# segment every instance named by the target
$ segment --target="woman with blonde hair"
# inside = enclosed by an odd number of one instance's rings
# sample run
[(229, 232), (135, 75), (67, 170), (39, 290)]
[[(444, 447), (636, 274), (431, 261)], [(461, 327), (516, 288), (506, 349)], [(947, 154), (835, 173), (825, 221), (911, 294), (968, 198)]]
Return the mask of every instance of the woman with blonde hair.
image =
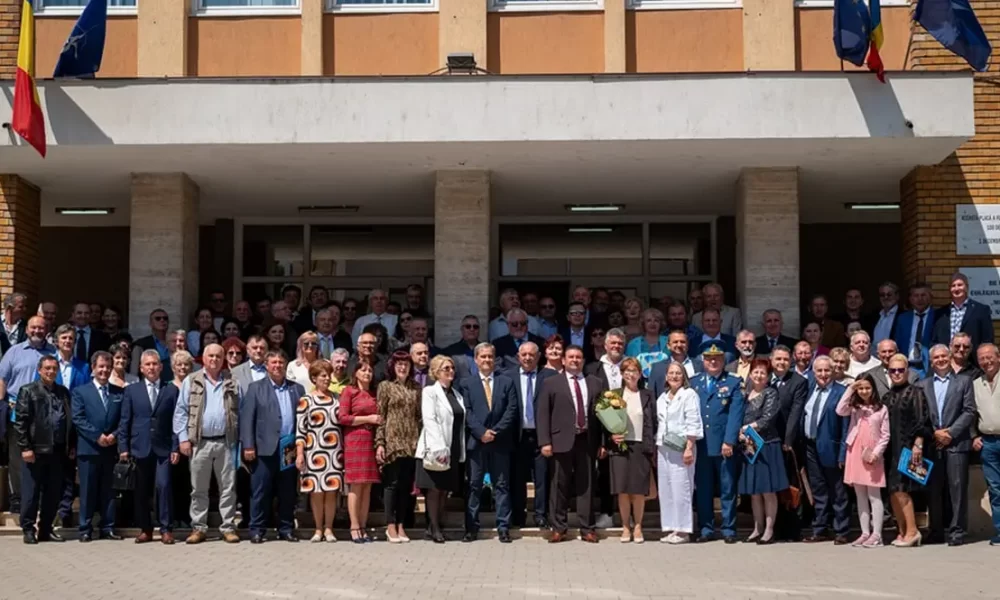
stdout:
[(626, 321), (624, 328), (629, 341), (643, 334), (642, 313), (644, 308), (641, 300), (636, 297), (631, 297), (624, 302), (623, 308)]
[(298, 401), (296, 414), (297, 418), (296, 439), (296, 466), (301, 473), (299, 491), (309, 495), (315, 526), (312, 542), (336, 542), (332, 528), (336, 512), (338, 495), (344, 487), (344, 450), (342, 442), (342, 433), (337, 414), (339, 403), (335, 395), (328, 390), (333, 369), (328, 361), (320, 359), (311, 363), (308, 370), (309, 382), (307, 394)]
[(319, 353), (319, 339), (315, 332), (307, 331), (298, 337), (296, 349), (296, 359), (289, 362), (286, 371), (286, 379), (301, 384), (307, 392), (311, 392), (313, 383), (309, 374), (311, 365), (320, 358)]
[(667, 389), (656, 399), (657, 427), (656, 433), (658, 494), (660, 507), (661, 531), (665, 534), (660, 542), (675, 544), (686, 543), (694, 529), (692, 510), (692, 500), (694, 489), (696, 450), (695, 443), (704, 436), (699, 395), (690, 387), (685, 368), (680, 363), (672, 362), (667, 366), (666, 377)]

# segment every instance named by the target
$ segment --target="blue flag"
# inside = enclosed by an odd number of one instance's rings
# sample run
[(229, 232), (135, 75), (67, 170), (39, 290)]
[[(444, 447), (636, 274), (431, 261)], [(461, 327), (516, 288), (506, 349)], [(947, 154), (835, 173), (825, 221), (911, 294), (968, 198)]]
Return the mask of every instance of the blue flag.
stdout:
[(871, 17), (867, 6), (864, 0), (835, 0), (833, 22), (834, 43), (837, 56), (857, 66), (863, 66), (869, 49), (871, 29)]
[(107, 0), (89, 0), (63, 47), (56, 66), (53, 77), (58, 78), (91, 78), (99, 71), (103, 56), (107, 26)]
[(968, 0), (919, 0), (914, 13), (914, 19), (930, 33), (936, 40), (953, 53), (963, 58), (977, 71), (986, 71), (992, 48)]

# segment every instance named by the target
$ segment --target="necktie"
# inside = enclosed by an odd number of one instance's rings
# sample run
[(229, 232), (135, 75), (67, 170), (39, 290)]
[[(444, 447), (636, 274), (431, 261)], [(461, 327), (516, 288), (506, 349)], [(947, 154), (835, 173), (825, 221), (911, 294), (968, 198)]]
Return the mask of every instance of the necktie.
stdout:
[(422, 371), (418, 371), (417, 374), (417, 380), (421, 388), (426, 387), (426, 373)]
[(329, 338), (325, 336), (320, 338), (321, 346), (321, 353), (323, 358), (328, 360), (330, 357)]
[(487, 403), (489, 409), (492, 409), (492, 393), (489, 382), (488, 378), (484, 377), (482, 380)]
[(77, 330), (77, 337), (76, 346), (75, 350), (76, 358), (86, 361), (87, 359), (86, 345), (86, 341), (84, 333), (84, 329), (81, 328)]
[(716, 382), (714, 377), (708, 377), (706, 381), (706, 391), (711, 395), (715, 390), (715, 384)]
[(586, 430), (586, 417), (583, 396), (578, 376), (573, 376), (574, 387), (576, 403), (576, 426), (578, 431), (582, 431)]
[(922, 334), (926, 311), (922, 312), (924, 313), (919, 314), (919, 317), (914, 337), (914, 344), (922, 342)]
[(522, 339), (515, 339), (515, 344), (518, 350), (519, 350), (523, 341)]
[(810, 426), (810, 438), (815, 439), (817, 434), (818, 425), (823, 405), (823, 396), (826, 390), (822, 388), (819, 388), (817, 394), (816, 400), (813, 408)]
[(530, 372), (526, 374), (527, 381), (525, 391), (525, 407), (526, 419), (529, 424), (534, 424), (534, 413), (533, 396), (534, 392), (533, 385), (534, 372)]
[(105, 411), (108, 407), (108, 395), (106, 386), (101, 386), (100, 391), (101, 398)]
[(151, 408), (155, 409), (158, 393), (157, 386), (153, 383), (149, 383), (149, 395), (151, 406)]
[(772, 352), (776, 344), (776, 339), (774, 338), (769, 338), (769, 347)]

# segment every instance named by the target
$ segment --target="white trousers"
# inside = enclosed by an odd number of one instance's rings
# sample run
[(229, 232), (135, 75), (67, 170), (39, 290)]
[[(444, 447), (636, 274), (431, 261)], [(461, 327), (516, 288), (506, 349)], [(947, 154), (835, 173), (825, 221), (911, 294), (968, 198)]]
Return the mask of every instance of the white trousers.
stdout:
[(664, 446), (658, 446), (657, 474), (658, 478), (658, 494), (660, 509), (661, 531), (668, 532), (693, 533), (693, 516), (692, 499), (694, 491), (695, 463), (688, 466), (683, 463), (683, 454)]

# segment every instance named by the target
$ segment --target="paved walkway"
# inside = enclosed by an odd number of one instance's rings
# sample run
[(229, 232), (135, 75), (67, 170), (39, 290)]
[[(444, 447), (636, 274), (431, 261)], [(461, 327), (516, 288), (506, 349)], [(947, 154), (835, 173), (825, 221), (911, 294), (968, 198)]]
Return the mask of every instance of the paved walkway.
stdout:
[(18, 537), (0, 537), (1, 597), (20, 600), (63, 597), (105, 599), (110, 597), (151, 599), (326, 598), (406, 600), (410, 599), (465, 598), (477, 600), (523, 598), (645, 599), (649, 598), (742, 599), (789, 598), (872, 599), (1000, 597), (1000, 580), (994, 570), (1000, 550), (979, 542), (959, 548), (936, 547), (868, 550), (820, 545), (726, 546), (720, 542), (674, 548), (663, 544), (625, 545), (608, 539), (595, 546), (576, 541), (551, 546), (538, 539), (517, 540), (508, 546), (491, 539), (470, 544), (451, 542), (441, 546), (421, 541), (399, 546), (382, 542), (361, 546), (345, 542), (322, 544), (269, 542), (261, 546), (212, 542), (197, 547), (149, 545), (136, 547), (132, 541), (23, 545)]

